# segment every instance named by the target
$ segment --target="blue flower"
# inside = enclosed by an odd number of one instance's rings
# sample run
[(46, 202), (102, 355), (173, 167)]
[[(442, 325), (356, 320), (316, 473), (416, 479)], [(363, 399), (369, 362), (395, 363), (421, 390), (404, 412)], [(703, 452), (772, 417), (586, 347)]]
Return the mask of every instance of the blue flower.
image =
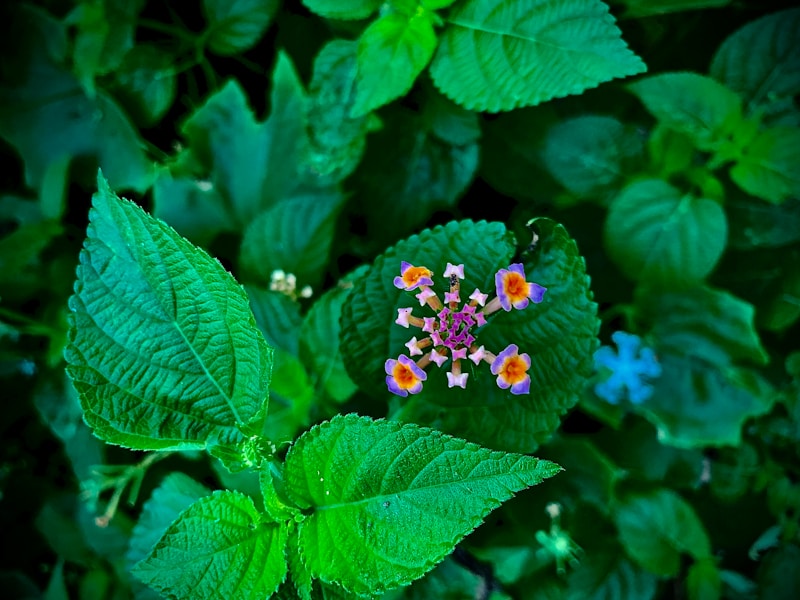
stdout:
[(610, 372), (608, 378), (597, 384), (594, 389), (597, 396), (612, 404), (617, 404), (626, 397), (634, 404), (640, 404), (652, 395), (653, 387), (647, 381), (661, 375), (661, 368), (652, 349), (641, 347), (641, 340), (638, 336), (621, 331), (617, 331), (610, 336), (617, 347), (617, 352), (610, 346), (603, 346), (596, 351), (594, 357), (596, 368)]

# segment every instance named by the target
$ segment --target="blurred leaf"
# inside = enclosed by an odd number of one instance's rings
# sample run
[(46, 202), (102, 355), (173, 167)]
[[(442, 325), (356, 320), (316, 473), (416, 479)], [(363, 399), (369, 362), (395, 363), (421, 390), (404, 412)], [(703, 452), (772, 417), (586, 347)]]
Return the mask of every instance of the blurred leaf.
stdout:
[(695, 562), (689, 569), (687, 581), (688, 600), (720, 600), (722, 591), (722, 584), (720, 572), (716, 565), (715, 560), (709, 557)]
[(682, 192), (665, 181), (654, 179), (643, 179), (627, 185), (611, 203), (604, 229), (605, 245), (612, 259), (629, 278), (667, 288), (688, 287), (701, 281), (711, 272), (722, 254), (727, 240), (727, 224), (724, 211), (717, 201)]
[(760, 198), (778, 204), (788, 199), (800, 197), (800, 129), (784, 127), (768, 129), (761, 132), (746, 146), (741, 157), (731, 169), (730, 174), (733, 181), (746, 192)]
[(729, 245), (740, 249), (781, 247), (800, 241), (800, 198), (787, 200), (778, 206), (747, 196), (741, 195), (726, 198), (725, 207), (729, 222)]
[(176, 77), (174, 71), (174, 57), (155, 44), (139, 44), (128, 52), (121, 64), (114, 72), (116, 87), (115, 92), (120, 101), (136, 122), (143, 126), (152, 126), (160, 120), (173, 104), (177, 93)]
[(48, 220), (21, 226), (10, 233), (0, 238), (0, 291), (3, 297), (7, 296), (6, 287), (17, 287), (23, 282), (28, 282), (32, 285), (41, 284), (37, 280), (41, 277), (40, 264), (40, 255), (54, 239), (62, 233), (63, 229), (60, 223)]
[(754, 479), (757, 475), (761, 467), (758, 453), (752, 445), (747, 443), (742, 443), (736, 448), (720, 448), (710, 467), (710, 489), (720, 499), (730, 501), (737, 499), (753, 489), (754, 485)]
[(254, 597), (268, 597), (275, 592), (286, 574), (285, 551), (287, 528), (272, 521), (257, 510), (250, 498), (238, 492), (218, 491), (191, 504), (169, 528), (150, 554), (133, 569), (134, 575), (161, 593), (180, 600), (189, 600), (199, 597), (223, 597), (233, 600), (244, 600)]
[(327, 266), (335, 232), (336, 221), (345, 197), (332, 189), (287, 198), (276, 203), (256, 217), (245, 230), (241, 248), (240, 263), (244, 272), (260, 283), (269, 283), (272, 272), (279, 269), (295, 275), (299, 286), (319, 284)]
[(613, 117), (585, 115), (562, 121), (548, 131), (543, 154), (544, 161), (553, 177), (569, 191), (579, 197), (597, 197), (617, 189), (626, 173), (632, 172), (641, 160), (643, 151), (643, 140), (632, 127), (626, 126)]
[(711, 548), (707, 533), (692, 507), (678, 495), (668, 489), (661, 489), (647, 494), (629, 495), (622, 499), (612, 514), (619, 531), (620, 539), (630, 557), (649, 571), (659, 576), (672, 577), (678, 574), (680, 567), (680, 553), (687, 553), (697, 559), (711, 558)]
[(303, 4), (314, 13), (330, 19), (363, 19), (375, 12), (382, 3), (382, 0), (303, 0)]
[(800, 596), (800, 571), (797, 567), (800, 562), (800, 547), (790, 543), (781, 546), (771, 552), (761, 561), (758, 572), (759, 594), (759, 600), (782, 600)]
[(800, 9), (794, 8), (764, 16), (747, 24), (728, 37), (720, 46), (713, 58), (710, 67), (710, 75), (744, 97), (748, 111), (765, 110), (769, 112), (772, 106), (778, 105), (784, 100), (800, 94), (800, 48), (796, 42), (796, 33), (800, 26)]
[[(431, 66), (431, 74), (435, 84), (444, 94), (467, 109), (494, 112), (534, 105), (551, 99), (581, 92), (613, 79), (639, 74), (646, 70), (644, 63), (627, 46), (609, 13), (606, 5), (598, 0), (465, 0), (449, 13), (436, 55)], [(547, 64), (547, 70), (538, 66)]]
[(742, 118), (742, 102), (738, 95), (710, 77), (688, 72), (673, 72), (649, 76), (628, 85), (628, 89), (640, 99), (650, 113), (660, 122), (680, 132), (687, 134), (693, 141), (698, 149), (709, 151), (717, 149), (734, 130)]
[(400, 12), (392, 12), (384, 15), (372, 22), (359, 38), (358, 53), (358, 73), (356, 81), (356, 96), (351, 112), (352, 117), (363, 116), (383, 105), (408, 93), (417, 77), (430, 61), (436, 48), (437, 40), (434, 30), (434, 13), (423, 10), (408, 16)]
[(406, 600), (428, 600), (434, 598), (444, 600), (473, 600), (479, 596), (487, 600), (511, 600), (510, 596), (497, 590), (491, 590), (483, 594), (487, 582), (482, 577), (458, 564), (453, 559), (448, 557), (429, 573), (404, 590), (402, 597)]
[(100, 175), (77, 275), (74, 294), (70, 300), (71, 315), (69, 344), (65, 352), (69, 374), (80, 395), (86, 421), (104, 441), (137, 449), (203, 449), (213, 436), (240, 438), (245, 427), (259, 429), (265, 417), (272, 353), (255, 325), (244, 291), (217, 261), (127, 200), (120, 200)]
[(263, 428), (263, 435), (276, 445), (294, 440), (297, 435), (311, 424), (311, 411), (315, 396), (314, 389), (304, 365), (293, 355), (279, 349), (275, 353), (272, 382), (270, 388), (270, 403), (268, 415)]
[(205, 34), (208, 45), (212, 52), (221, 55), (234, 55), (249, 49), (258, 42), (268, 27), (279, 7), (279, 0), (203, 0), (203, 8), (208, 24), (208, 28)]
[(294, 356), (298, 355), (300, 329), (303, 319), (300, 313), (300, 307), (298, 303), (282, 293), (250, 285), (245, 287), (256, 323), (270, 345), (284, 350)]
[(690, 171), (695, 153), (692, 137), (686, 134), (659, 123), (652, 130), (647, 142), (651, 162), (656, 168), (656, 173), (663, 179), (683, 172)]
[(677, 355), (694, 356), (720, 366), (724, 366), (736, 361), (747, 361), (762, 365), (768, 363), (769, 357), (761, 343), (754, 324), (755, 307), (731, 294), (708, 287), (697, 287), (683, 292), (640, 293), (637, 298), (637, 306), (643, 319), (652, 325), (650, 332), (658, 351), (664, 351)]
[(608, 551), (587, 554), (577, 569), (568, 577), (568, 589), (563, 597), (568, 600), (648, 600), (654, 598), (657, 590), (657, 580), (653, 575), (642, 569), (625, 557), (621, 548), (613, 548)]
[(625, 18), (640, 18), (671, 13), (709, 8), (723, 7), (731, 3), (731, 0), (610, 0), (610, 4), (614, 5), (617, 4), (624, 6), (625, 10), (621, 17)]
[(62, 48), (66, 43), (63, 28), (40, 10), (23, 4), (13, 7), (11, 15), (4, 16), (3, 23), (7, 28), (13, 23), (13, 31), (0, 36), (6, 44), (13, 44), (13, 50), (2, 49), (3, 55), (15, 55), (15, 70), (8, 70), (0, 87), (0, 135), (16, 147), (25, 161), (26, 183), (39, 190), (51, 165), (68, 157), (95, 156), (114, 188), (131, 188), (142, 192), (151, 184), (153, 169), (143, 150), (143, 143), (125, 115), (111, 98), (99, 90), (93, 99), (86, 97), (78, 80), (60, 66), (65, 60), (63, 52), (53, 54), (48, 50)]

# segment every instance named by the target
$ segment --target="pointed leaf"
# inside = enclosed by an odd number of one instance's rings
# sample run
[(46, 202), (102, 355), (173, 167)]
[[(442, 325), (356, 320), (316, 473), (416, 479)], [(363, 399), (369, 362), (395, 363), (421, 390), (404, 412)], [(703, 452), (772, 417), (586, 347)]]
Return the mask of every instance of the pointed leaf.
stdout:
[(311, 11), (321, 16), (331, 19), (363, 19), (375, 12), (382, 3), (382, 0), (303, 0), (303, 4)]
[(599, 0), (464, 0), (450, 14), (430, 71), (434, 82), (447, 96), (468, 109), (494, 112), (538, 104), (554, 98), (577, 94), (611, 80), (638, 74), (646, 70), (644, 63), (627, 47), (605, 4)]
[(732, 180), (742, 189), (752, 195), (774, 203), (780, 203), (788, 199), (800, 197), (800, 130), (794, 128), (783, 127), (763, 130), (743, 149), (743, 155), (731, 169), (730, 174)]
[(407, 93), (418, 76), (432, 58), (437, 42), (432, 20), (433, 13), (424, 11), (409, 17), (398, 12), (387, 14), (374, 21), (360, 36), (358, 50), (358, 71), (355, 102), (351, 110), (352, 117), (363, 116), (383, 105)]
[(709, 151), (715, 149), (725, 138), (731, 134), (742, 118), (742, 102), (737, 94), (709, 77), (689, 72), (675, 72), (649, 76), (627, 86), (642, 102), (650, 113), (660, 122), (678, 131), (689, 135), (698, 149)]
[(727, 224), (724, 211), (717, 201), (685, 194), (665, 181), (654, 179), (645, 179), (628, 184), (612, 202), (604, 228), (605, 243), (610, 256), (627, 276), (636, 281), (644, 281), (660, 286), (689, 286), (700, 281), (708, 275), (717, 263), (725, 247), (727, 238)]
[(328, 582), (334, 582), (355, 593), (372, 594), (406, 584), (420, 577), (451, 552), (460, 539), (477, 527), (488, 513), (516, 493), (557, 473), (561, 469), (557, 465), (528, 456), (495, 452), (427, 428), (348, 415), (336, 417), (304, 434), (287, 454), (285, 472), (287, 491), (297, 504), (310, 514), (298, 527), (300, 552), (312, 575)]
[(240, 493), (225, 490), (215, 492), (191, 505), (170, 527), (147, 558), (132, 569), (135, 576), (161, 593), (177, 600), (192, 600), (199, 597), (235, 600), (247, 600), (258, 597), (265, 598), (274, 593), (286, 576), (287, 568), (284, 553), (288, 529), (258, 512), (250, 498)]
[(203, 8), (208, 24), (208, 29), (206, 33), (208, 46), (214, 53), (222, 55), (233, 55), (244, 51), (255, 45), (263, 35), (279, 7), (279, 0), (203, 0)]
[(771, 14), (749, 23), (728, 37), (720, 46), (713, 58), (709, 73), (716, 79), (742, 96), (751, 112), (761, 106), (767, 107), (800, 94), (800, 47), (797, 43), (796, 33), (800, 28), (800, 9), (795, 8)]
[(75, 292), (70, 300), (71, 320), (66, 357), (70, 376), (79, 393), (86, 420), (104, 441), (138, 449), (203, 448), (211, 437), (237, 439), (248, 423), (259, 429), (266, 412), (271, 353), (255, 324), (245, 293), (219, 263), (129, 201), (119, 199), (100, 176), (75, 284)]

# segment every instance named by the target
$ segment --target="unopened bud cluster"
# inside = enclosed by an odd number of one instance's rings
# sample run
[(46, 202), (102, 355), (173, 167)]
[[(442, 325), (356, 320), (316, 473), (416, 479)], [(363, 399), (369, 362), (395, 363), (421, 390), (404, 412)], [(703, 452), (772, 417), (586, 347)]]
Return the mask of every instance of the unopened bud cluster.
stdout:
[(283, 294), (288, 296), (294, 300), (299, 297), (304, 298), (312, 297), (313, 291), (310, 285), (306, 285), (297, 293), (297, 283), (296, 276), (291, 273), (287, 273), (280, 269), (276, 269), (271, 273), (269, 289)]

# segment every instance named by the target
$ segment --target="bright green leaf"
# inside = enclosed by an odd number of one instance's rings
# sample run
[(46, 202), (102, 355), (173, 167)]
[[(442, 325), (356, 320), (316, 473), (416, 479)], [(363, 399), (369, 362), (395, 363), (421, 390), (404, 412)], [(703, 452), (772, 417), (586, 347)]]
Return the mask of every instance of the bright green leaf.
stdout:
[(311, 574), (325, 581), (334, 582), (355, 593), (371, 594), (407, 584), (420, 577), (453, 550), (458, 541), (477, 527), (488, 513), (518, 492), (560, 472), (557, 465), (528, 456), (496, 452), (427, 428), (349, 415), (336, 417), (304, 434), (287, 453), (285, 472), (286, 488), (290, 496), (309, 516), (298, 525), (300, 549)]
[(795, 8), (771, 14), (749, 23), (728, 37), (721, 45), (714, 56), (710, 66), (710, 75), (741, 95), (750, 112), (762, 107), (767, 110), (800, 93), (800, 47), (797, 43), (796, 33), (800, 28), (800, 9)]
[(389, 13), (374, 21), (360, 36), (358, 48), (358, 70), (355, 102), (350, 112), (353, 117), (363, 116), (383, 105), (407, 93), (411, 88), (415, 80), (432, 58), (437, 42), (430, 13), (424, 11), (409, 18), (401, 13)]
[(717, 567), (713, 558), (708, 558), (696, 562), (690, 567), (687, 578), (688, 600), (720, 600), (722, 591), (722, 583), (719, 570)]
[(613, 512), (614, 519), (619, 531), (620, 539), (630, 557), (649, 571), (657, 575), (672, 577), (678, 574), (680, 566), (680, 553), (686, 553), (698, 559), (710, 558), (711, 554), (710, 542), (703, 526), (697, 515), (690, 505), (678, 495), (670, 490), (662, 489), (645, 494), (631, 494), (622, 499)]
[(150, 126), (158, 122), (174, 101), (177, 93), (176, 78), (174, 71), (173, 57), (154, 44), (139, 44), (126, 55), (124, 60), (114, 74), (118, 87), (115, 93), (126, 109), (137, 122), (145, 126)]
[(355, 392), (357, 387), (347, 373), (339, 344), (340, 320), (343, 306), (347, 301), (353, 285), (347, 282), (347, 287), (341, 285), (329, 290), (316, 300), (304, 318), (300, 334), (300, 350), (304, 363), (311, 366), (316, 377), (317, 384), (322, 386), (330, 397), (337, 402), (343, 402)]
[(614, 117), (585, 115), (560, 122), (548, 132), (543, 153), (544, 161), (553, 177), (569, 191), (579, 197), (598, 196), (617, 189), (624, 175), (634, 170), (643, 154), (643, 141), (633, 128), (624, 125)]
[(227, 491), (218, 491), (194, 503), (169, 528), (150, 554), (132, 570), (134, 575), (161, 593), (177, 600), (193, 600), (199, 597), (209, 598), (222, 597), (231, 600), (247, 600), (257, 597), (265, 598), (273, 594), (286, 576), (287, 568), (284, 553), (287, 535), (287, 528), (271, 520), (256, 509), (251, 499), (242, 493)]
[(382, 0), (303, 0), (303, 4), (313, 12), (321, 16), (331, 19), (363, 19), (375, 12), (382, 3)]
[(696, 287), (682, 292), (641, 293), (637, 299), (637, 305), (643, 319), (652, 325), (650, 335), (659, 351), (666, 351), (677, 355), (694, 356), (724, 367), (734, 361), (743, 360), (762, 365), (768, 363), (769, 357), (761, 343), (754, 324), (755, 307), (727, 292), (707, 287)]
[(328, 261), (335, 232), (336, 221), (345, 197), (340, 194), (332, 190), (295, 196), (278, 202), (256, 217), (245, 231), (242, 243), (240, 259), (243, 270), (261, 283), (269, 283), (272, 272), (279, 269), (296, 276), (298, 286), (315, 285), (320, 281)]
[(464, 0), (449, 14), (437, 53), (431, 66), (431, 74), (435, 83), (447, 96), (468, 109), (495, 112), (533, 105), (555, 98), (579, 93), (613, 79), (639, 74), (646, 70), (644, 63), (627, 47), (605, 4), (599, 0)]
[(279, 7), (279, 0), (203, 0), (203, 8), (209, 27), (205, 33), (208, 45), (212, 52), (221, 55), (233, 55), (244, 51), (255, 45), (263, 35)]
[(687, 287), (700, 281), (708, 275), (717, 263), (725, 247), (727, 238), (727, 224), (724, 211), (718, 202), (682, 192), (665, 181), (654, 179), (645, 179), (631, 183), (612, 201), (604, 229), (605, 244), (610, 256), (625, 274), (632, 279), (667, 287), (680, 286)]
[(652, 163), (660, 177), (665, 179), (672, 175), (690, 171), (696, 154), (692, 138), (688, 134), (680, 132), (660, 123), (653, 128), (647, 141), (648, 151)]
[(217, 261), (127, 200), (119, 199), (100, 176), (77, 274), (76, 290), (70, 301), (70, 337), (65, 353), (70, 376), (80, 396), (86, 421), (104, 441), (138, 449), (203, 448), (211, 437), (234, 439), (242, 435), (241, 429), (249, 425), (258, 429), (265, 416), (272, 353), (256, 326), (244, 291)]
[(128, 564), (132, 566), (147, 557), (170, 526), (184, 510), (188, 508), (195, 502), (211, 493), (209, 489), (180, 472), (173, 472), (164, 478), (143, 506), (141, 515), (131, 535), (130, 543), (126, 558)]
[(730, 170), (731, 179), (742, 189), (752, 195), (774, 203), (780, 203), (788, 199), (800, 197), (800, 129), (782, 127), (768, 129), (761, 132), (745, 147), (740, 158)]
[(732, 134), (742, 117), (742, 100), (737, 94), (709, 77), (689, 72), (674, 72), (649, 76), (627, 86), (642, 102), (650, 113), (661, 123), (690, 136), (698, 149), (708, 151), (716, 149)]

